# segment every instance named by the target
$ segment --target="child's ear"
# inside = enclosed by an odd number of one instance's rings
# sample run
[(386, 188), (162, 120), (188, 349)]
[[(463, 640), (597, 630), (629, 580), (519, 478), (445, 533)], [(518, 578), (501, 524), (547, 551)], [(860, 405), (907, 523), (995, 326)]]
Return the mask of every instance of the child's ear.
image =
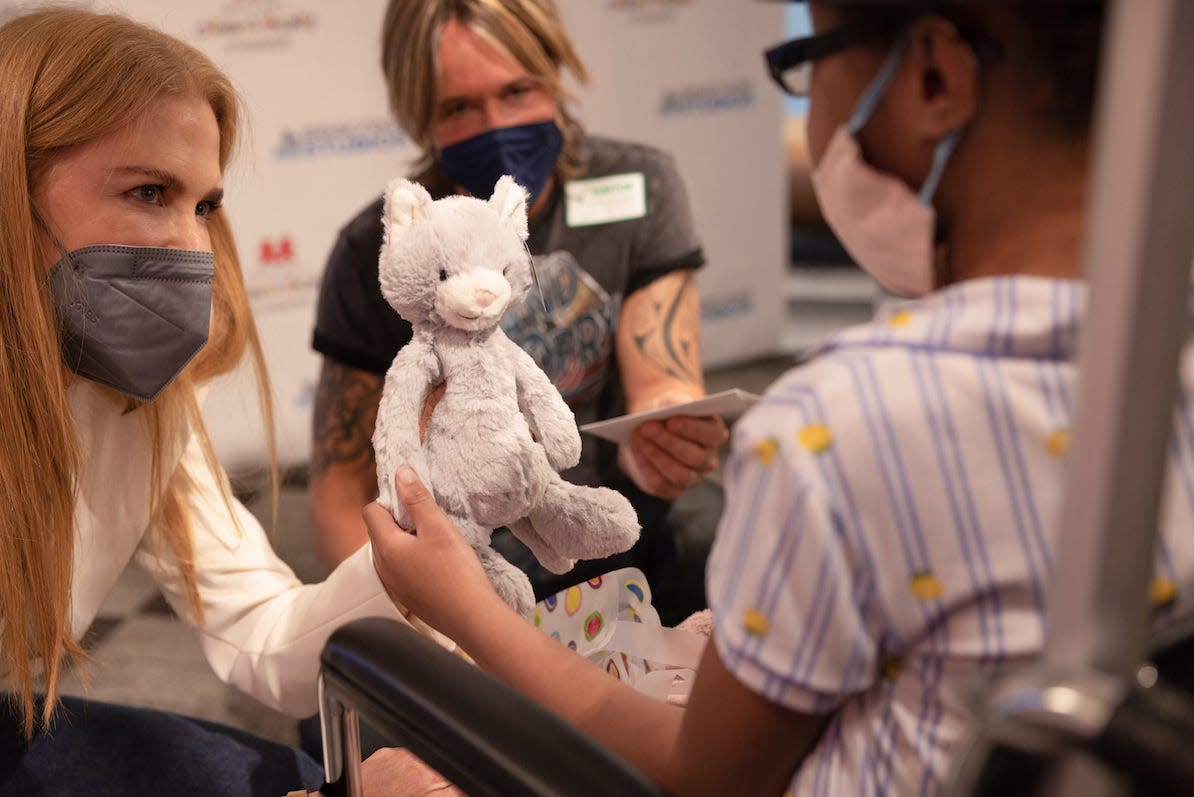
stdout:
[(389, 183), (386, 190), (383, 217), (393, 227), (403, 227), (427, 216), (427, 208), (432, 202), (432, 198), (422, 185), (397, 177)]
[(515, 182), (511, 176), (505, 175), (500, 178), (496, 184), (493, 194), (488, 201), (495, 210), (503, 222), (517, 233), (524, 242), (528, 238), (527, 213), (527, 202), (528, 196), (526, 190)]

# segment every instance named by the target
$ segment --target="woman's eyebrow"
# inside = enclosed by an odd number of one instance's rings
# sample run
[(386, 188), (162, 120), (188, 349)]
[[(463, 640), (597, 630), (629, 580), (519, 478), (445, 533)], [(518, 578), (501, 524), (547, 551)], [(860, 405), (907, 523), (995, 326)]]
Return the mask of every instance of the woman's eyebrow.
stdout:
[[(148, 179), (172, 192), (185, 192), (185, 185), (181, 179), (167, 171), (154, 167), (134, 166), (120, 166), (112, 170), (112, 176)], [(224, 190), (222, 186), (217, 185), (210, 190), (204, 198), (204, 201), (218, 204), (223, 200)]]
[(112, 176), (131, 177), (142, 177), (150, 179), (168, 189), (180, 190), (184, 187), (182, 181), (174, 175), (159, 168), (132, 165), (117, 167), (112, 170)]

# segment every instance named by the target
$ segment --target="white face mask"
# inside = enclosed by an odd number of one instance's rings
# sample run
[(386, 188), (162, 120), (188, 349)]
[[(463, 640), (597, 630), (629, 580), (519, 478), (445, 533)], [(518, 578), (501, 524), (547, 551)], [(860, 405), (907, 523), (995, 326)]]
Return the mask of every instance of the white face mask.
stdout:
[(947, 161), (961, 135), (961, 129), (953, 131), (937, 144), (931, 171), (917, 195), (901, 179), (874, 169), (864, 161), (856, 137), (871, 116), (895, 74), (907, 46), (907, 38), (900, 38), (879, 73), (860, 98), (850, 120), (836, 131), (811, 176), (814, 192), (826, 221), (851, 257), (886, 289), (900, 296), (921, 296), (934, 289), (934, 262), (935, 212), (931, 201)]

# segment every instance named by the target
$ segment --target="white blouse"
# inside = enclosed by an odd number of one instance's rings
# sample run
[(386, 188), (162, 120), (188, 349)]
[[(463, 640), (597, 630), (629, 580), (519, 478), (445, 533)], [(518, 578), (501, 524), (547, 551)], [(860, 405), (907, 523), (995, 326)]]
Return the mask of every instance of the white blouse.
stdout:
[[(197, 440), (179, 441), (164, 461), (170, 470), (182, 458), (196, 485), (191, 502), (196, 577), (204, 613), (203, 625), (196, 625), (179, 571), (168, 542), (160, 535), (148, 534), (151, 446), (142, 410), (123, 414), (119, 401), (87, 381), (72, 386), (68, 395), (78, 431), (81, 458), (79, 492), (76, 506), (72, 618), (73, 633), (77, 639), (87, 630), (105, 598), (131, 559), (149, 573), (179, 617), (195, 628), (208, 661), (218, 676), (273, 708), (295, 716), (307, 716), (317, 711), (316, 682), (319, 654), (328, 636), (345, 621), (370, 616), (405, 619), (388, 597), (376, 573), (368, 543), (341, 564), (323, 583), (304, 585), (273, 550), (259, 521), (237, 500), (225, 503), (215, 477), (207, 467)], [(415, 619), (420, 631), (439, 636)]]

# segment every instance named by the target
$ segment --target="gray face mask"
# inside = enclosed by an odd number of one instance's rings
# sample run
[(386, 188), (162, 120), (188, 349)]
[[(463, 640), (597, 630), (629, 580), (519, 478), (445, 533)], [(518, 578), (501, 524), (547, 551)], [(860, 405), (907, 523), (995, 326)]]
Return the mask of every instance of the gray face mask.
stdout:
[(214, 258), (212, 253), (164, 248), (100, 245), (82, 248), (66, 254), (49, 272), (48, 280), (62, 330), (62, 355), (65, 365), (79, 375), (146, 402), (154, 400), (206, 344), (209, 329)]

